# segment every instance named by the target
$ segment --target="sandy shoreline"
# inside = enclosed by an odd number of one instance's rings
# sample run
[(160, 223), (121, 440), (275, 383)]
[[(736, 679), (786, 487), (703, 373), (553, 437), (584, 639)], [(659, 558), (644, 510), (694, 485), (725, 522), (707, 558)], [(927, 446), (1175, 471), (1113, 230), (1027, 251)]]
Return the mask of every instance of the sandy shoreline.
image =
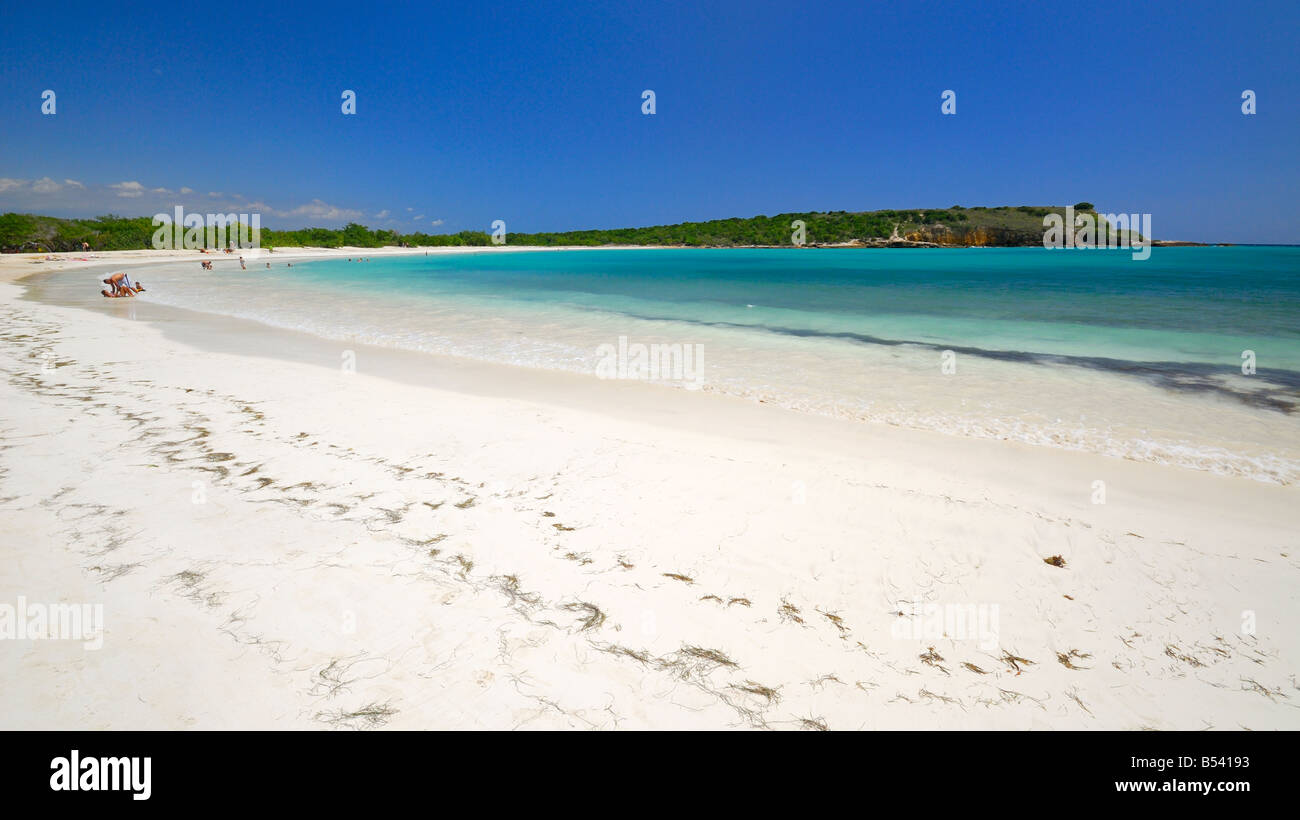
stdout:
[(550, 247), (500, 245), (496, 246), (426, 247), (402, 248), (391, 247), (371, 248), (343, 247), (339, 248), (285, 247), (275, 249), (259, 248), (229, 254), (216, 252), (204, 253), (197, 250), (143, 250), (40, 253), (0, 254), (0, 281), (13, 281), (34, 273), (84, 269), (107, 265), (111, 267), (147, 265), (189, 261), (237, 264), (240, 257), (261, 264), (304, 259), (393, 256), (450, 255), (473, 253), (534, 252), (560, 250), (606, 250), (627, 248), (648, 249), (641, 246), (560, 246)]
[[(0, 256), (5, 417), (0, 424), (0, 513), (4, 519), (0, 600), (103, 603), (104, 648), (86, 651), (78, 641), (0, 641), (0, 683), (11, 697), (4, 728), (1001, 728), (1299, 729), (1300, 557), (1292, 488), (1092, 455), (818, 418), (722, 397), (355, 346), (356, 373), (340, 368), (341, 343), (132, 300), (110, 300), (94, 311), (23, 300), (18, 277), (40, 271), (206, 257), (144, 251), (48, 264)], [(912, 599), (983, 617), (997, 641), (950, 623), (948, 637), (897, 613)], [(381, 255), (379, 250), (344, 249), (298, 256)], [(1094, 503), (1096, 480), (1105, 482), (1105, 504)]]

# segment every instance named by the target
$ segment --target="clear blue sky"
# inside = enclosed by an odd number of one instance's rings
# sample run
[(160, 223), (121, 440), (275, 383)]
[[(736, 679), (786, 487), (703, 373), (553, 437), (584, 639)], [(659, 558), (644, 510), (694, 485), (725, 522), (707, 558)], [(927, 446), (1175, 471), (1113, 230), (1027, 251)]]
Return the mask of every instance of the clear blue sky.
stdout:
[[(267, 227), (362, 223), (433, 232), (482, 229), (500, 217), (512, 232), (632, 226), (788, 211), (1093, 202), (1103, 211), (1150, 212), (1157, 238), (1300, 243), (1296, 203), (1300, 201), (1300, 2), (1269, 2), (857, 3), (423, 3), (405, 7), (376, 3), (173, 4), (110, 9), (88, 4), (8, 3), (0, 20), (0, 209), (71, 215), (148, 215), (177, 203), (194, 210), (257, 205)], [(344, 88), (359, 95), (356, 117), (339, 112)], [(957, 116), (940, 115), (943, 90), (957, 91)], [(1256, 91), (1258, 114), (1242, 115), (1242, 90)], [(45, 88), (57, 92), (57, 114), (39, 112)], [(657, 93), (656, 115), (641, 115), (642, 90)]]

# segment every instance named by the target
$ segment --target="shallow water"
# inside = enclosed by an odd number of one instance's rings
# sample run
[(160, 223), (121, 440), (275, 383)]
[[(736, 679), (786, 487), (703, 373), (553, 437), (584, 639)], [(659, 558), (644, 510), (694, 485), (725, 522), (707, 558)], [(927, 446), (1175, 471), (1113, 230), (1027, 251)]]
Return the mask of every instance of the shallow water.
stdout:
[[(1149, 260), (1133, 260), (1128, 251), (1016, 249), (886, 250), (599, 250), (388, 257), (362, 263), (339, 260), (251, 263), (248, 272), (223, 258), (210, 273), (194, 262), (141, 271), (151, 301), (246, 318), (329, 338), (594, 375), (608, 353), (640, 344), (678, 345), (699, 355), (661, 381), (670, 386), (723, 392), (817, 413), (947, 432), (1084, 450), (1284, 483), (1300, 480), (1300, 247), (1155, 248)], [(48, 287), (68, 300), (94, 285), (63, 275)], [(1243, 352), (1253, 351), (1257, 373), (1242, 374)]]

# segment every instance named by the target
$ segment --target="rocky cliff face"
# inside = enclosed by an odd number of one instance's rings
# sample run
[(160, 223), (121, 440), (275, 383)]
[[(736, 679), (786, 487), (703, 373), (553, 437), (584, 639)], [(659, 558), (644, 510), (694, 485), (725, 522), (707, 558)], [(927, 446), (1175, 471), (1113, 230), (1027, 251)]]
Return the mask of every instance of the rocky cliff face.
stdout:
[(905, 240), (917, 243), (931, 243), (940, 247), (1029, 246), (1041, 246), (1043, 241), (1043, 232), (991, 227), (954, 227), (942, 224), (933, 224), (914, 229), (905, 234)]

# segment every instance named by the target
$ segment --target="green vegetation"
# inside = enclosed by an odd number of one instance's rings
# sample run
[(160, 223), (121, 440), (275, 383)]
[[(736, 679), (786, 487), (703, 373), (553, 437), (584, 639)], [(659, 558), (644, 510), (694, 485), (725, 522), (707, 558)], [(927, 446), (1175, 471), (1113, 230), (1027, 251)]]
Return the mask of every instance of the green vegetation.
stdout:
[(128, 218), (109, 215), (92, 219), (73, 220), (13, 213), (0, 214), (0, 250), (39, 251), (43, 250), (64, 251), (79, 249), (83, 240), (98, 250), (120, 250), (150, 247), (154, 230), (150, 217)]
[[(508, 235), (508, 244), (528, 246), (675, 245), (695, 247), (791, 246), (793, 221), (803, 220), (808, 245), (849, 244), (921, 243), (954, 246), (1038, 245), (1043, 239), (1043, 217), (1052, 212), (1064, 215), (1064, 208), (1029, 206), (988, 208), (955, 206), (944, 209), (887, 210), (863, 212), (844, 211), (789, 213), (645, 227)], [(0, 215), (0, 251), (79, 251), (83, 240), (95, 250), (137, 249), (151, 247), (155, 229), (149, 217), (130, 218), (108, 215), (92, 219), (72, 219), (9, 213)], [(262, 229), (260, 242), (263, 247), (378, 247), (405, 244), (411, 246), (484, 246), (492, 244), (488, 232), (466, 230), (453, 234), (407, 234), (350, 223), (340, 229), (310, 228), (286, 231)], [(1078, 212), (1092, 211), (1092, 204), (1084, 202), (1074, 206)]]
[(413, 246), (483, 246), (491, 244), (489, 234), (479, 231), (464, 231), (454, 234), (429, 235), (424, 233), (400, 234), (396, 231), (380, 229), (373, 230), (357, 223), (349, 223), (341, 229), (314, 228), (286, 231), (263, 229), (261, 233), (261, 245), (272, 247), (321, 247), (334, 248), (343, 246), (373, 248), (398, 245), (402, 243)]
[(697, 247), (791, 246), (792, 223), (798, 219), (805, 223), (806, 240), (811, 246), (855, 243), (883, 244), (892, 239), (905, 242), (958, 246), (1042, 245), (1044, 216), (1052, 212), (1064, 216), (1065, 208), (1036, 206), (963, 208), (956, 206), (944, 209), (887, 210), (863, 212), (842, 211), (790, 213), (636, 228), (508, 235), (510, 245), (677, 245)]
[[(603, 245), (607, 244), (713, 246), (791, 245), (792, 221), (801, 220), (805, 222), (808, 243), (835, 243), (861, 239), (890, 237), (895, 224), (919, 222), (923, 212), (911, 211), (843, 212), (825, 213), (789, 213), (770, 216), (761, 215), (746, 219), (738, 218), (636, 228), (576, 231), (560, 233), (512, 234), (508, 237), (512, 244), (543, 245)], [(965, 214), (946, 211), (934, 212), (936, 218), (956, 222), (964, 220)]]
[[(70, 219), (26, 214), (6, 213), (0, 216), (0, 250), (14, 252), (64, 252), (80, 250), (84, 241), (94, 250), (120, 250), (150, 248), (157, 228), (150, 217), (126, 218), (110, 214), (92, 219)], [(263, 229), (260, 235), (260, 245), (271, 247), (320, 247), (333, 248), (347, 246), (375, 248), (406, 243), (410, 245), (439, 246), (489, 245), (491, 240), (486, 232), (470, 231), (439, 235), (415, 234), (403, 235), (391, 230), (373, 230), (356, 223), (350, 223), (341, 229), (314, 228), (286, 231)], [(237, 237), (233, 226), (227, 230), (227, 241)]]

